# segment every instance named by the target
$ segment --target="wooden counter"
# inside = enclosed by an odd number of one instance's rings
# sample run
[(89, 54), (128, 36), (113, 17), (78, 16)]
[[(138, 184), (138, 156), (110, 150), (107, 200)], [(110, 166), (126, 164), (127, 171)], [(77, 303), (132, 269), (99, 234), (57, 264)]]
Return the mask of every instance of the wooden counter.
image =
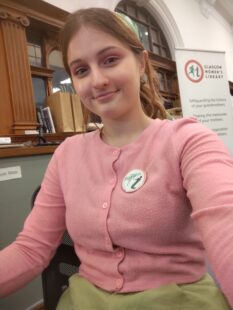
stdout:
[(23, 147), (5, 148), (1, 148), (0, 151), (0, 158), (6, 158), (24, 156), (42, 155), (45, 154), (51, 154), (54, 152), (58, 145), (53, 145), (49, 146), (39, 146)]
[(62, 143), (66, 138), (80, 133), (81, 132), (65, 132), (67, 133), (48, 134), (44, 134), (43, 136), (48, 143), (55, 143), (50, 145), (36, 146), (37, 143), (38, 145), (39, 139), (38, 141), (38, 136), (34, 135), (7, 135), (12, 138), (11, 139), (12, 143), (15, 144), (21, 145), (23, 146), (13, 147), (9, 147), (3, 148), (1, 145), (0, 150), (0, 158), (12, 157), (25, 156), (39, 155), (46, 154), (52, 154), (59, 144), (55, 144), (58, 143)]

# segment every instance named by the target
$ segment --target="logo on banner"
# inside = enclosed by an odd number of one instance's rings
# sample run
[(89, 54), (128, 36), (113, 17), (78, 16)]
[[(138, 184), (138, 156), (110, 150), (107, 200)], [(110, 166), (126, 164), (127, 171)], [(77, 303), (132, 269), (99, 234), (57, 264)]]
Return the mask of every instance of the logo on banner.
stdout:
[(193, 82), (196, 83), (200, 82), (203, 79), (204, 75), (204, 69), (202, 65), (198, 62), (195, 60), (189, 60), (185, 65), (185, 73), (188, 79)]

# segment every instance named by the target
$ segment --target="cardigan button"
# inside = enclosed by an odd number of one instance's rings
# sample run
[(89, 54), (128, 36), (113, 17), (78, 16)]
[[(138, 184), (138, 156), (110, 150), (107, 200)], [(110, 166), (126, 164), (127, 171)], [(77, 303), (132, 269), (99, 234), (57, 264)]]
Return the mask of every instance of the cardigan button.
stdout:
[(103, 210), (104, 209), (108, 208), (108, 203), (106, 202), (105, 201), (102, 205)]
[(124, 254), (124, 250), (122, 249), (120, 249), (115, 253), (116, 257), (121, 258), (122, 258)]
[(117, 154), (118, 156), (119, 151), (118, 150), (114, 150), (113, 152), (112, 150), (112, 155), (116, 156)]
[(115, 281), (116, 285), (116, 289), (120, 289), (123, 285), (123, 279), (120, 278), (116, 279), (116, 283)]

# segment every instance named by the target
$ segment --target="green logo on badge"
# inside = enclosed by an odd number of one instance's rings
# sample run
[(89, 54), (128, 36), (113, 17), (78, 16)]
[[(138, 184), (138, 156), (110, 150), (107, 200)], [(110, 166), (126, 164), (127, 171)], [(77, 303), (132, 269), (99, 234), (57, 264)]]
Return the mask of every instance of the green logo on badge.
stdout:
[(139, 189), (144, 184), (146, 179), (146, 175), (145, 172), (139, 169), (133, 169), (135, 170), (131, 170), (124, 178), (122, 182), (122, 187), (125, 192), (133, 192)]

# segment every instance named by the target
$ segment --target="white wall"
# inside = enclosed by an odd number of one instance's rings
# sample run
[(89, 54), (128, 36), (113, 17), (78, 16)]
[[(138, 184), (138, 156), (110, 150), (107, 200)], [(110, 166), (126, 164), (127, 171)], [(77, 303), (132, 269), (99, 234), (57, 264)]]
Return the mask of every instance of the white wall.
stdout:
[[(233, 81), (233, 34), (232, 29), (230, 26), (217, 11), (210, 7), (209, 13), (205, 16), (202, 12), (199, 0), (140, 0), (141, 4), (149, 9), (161, 26), (167, 39), (174, 60), (174, 51), (175, 47), (180, 47), (200, 49), (215, 50), (226, 51), (226, 62), (228, 73), (228, 80)], [(94, 7), (104, 7), (113, 10), (121, 0), (43, 0), (70, 12), (72, 12), (81, 8)]]
[(188, 48), (212, 50), (226, 51), (226, 59), (228, 74), (228, 79), (233, 81), (233, 35), (232, 30), (225, 20), (219, 15), (213, 8), (207, 18), (201, 11), (201, 8), (197, 0), (163, 0), (164, 2), (171, 12), (179, 30), (184, 43), (184, 47)]

